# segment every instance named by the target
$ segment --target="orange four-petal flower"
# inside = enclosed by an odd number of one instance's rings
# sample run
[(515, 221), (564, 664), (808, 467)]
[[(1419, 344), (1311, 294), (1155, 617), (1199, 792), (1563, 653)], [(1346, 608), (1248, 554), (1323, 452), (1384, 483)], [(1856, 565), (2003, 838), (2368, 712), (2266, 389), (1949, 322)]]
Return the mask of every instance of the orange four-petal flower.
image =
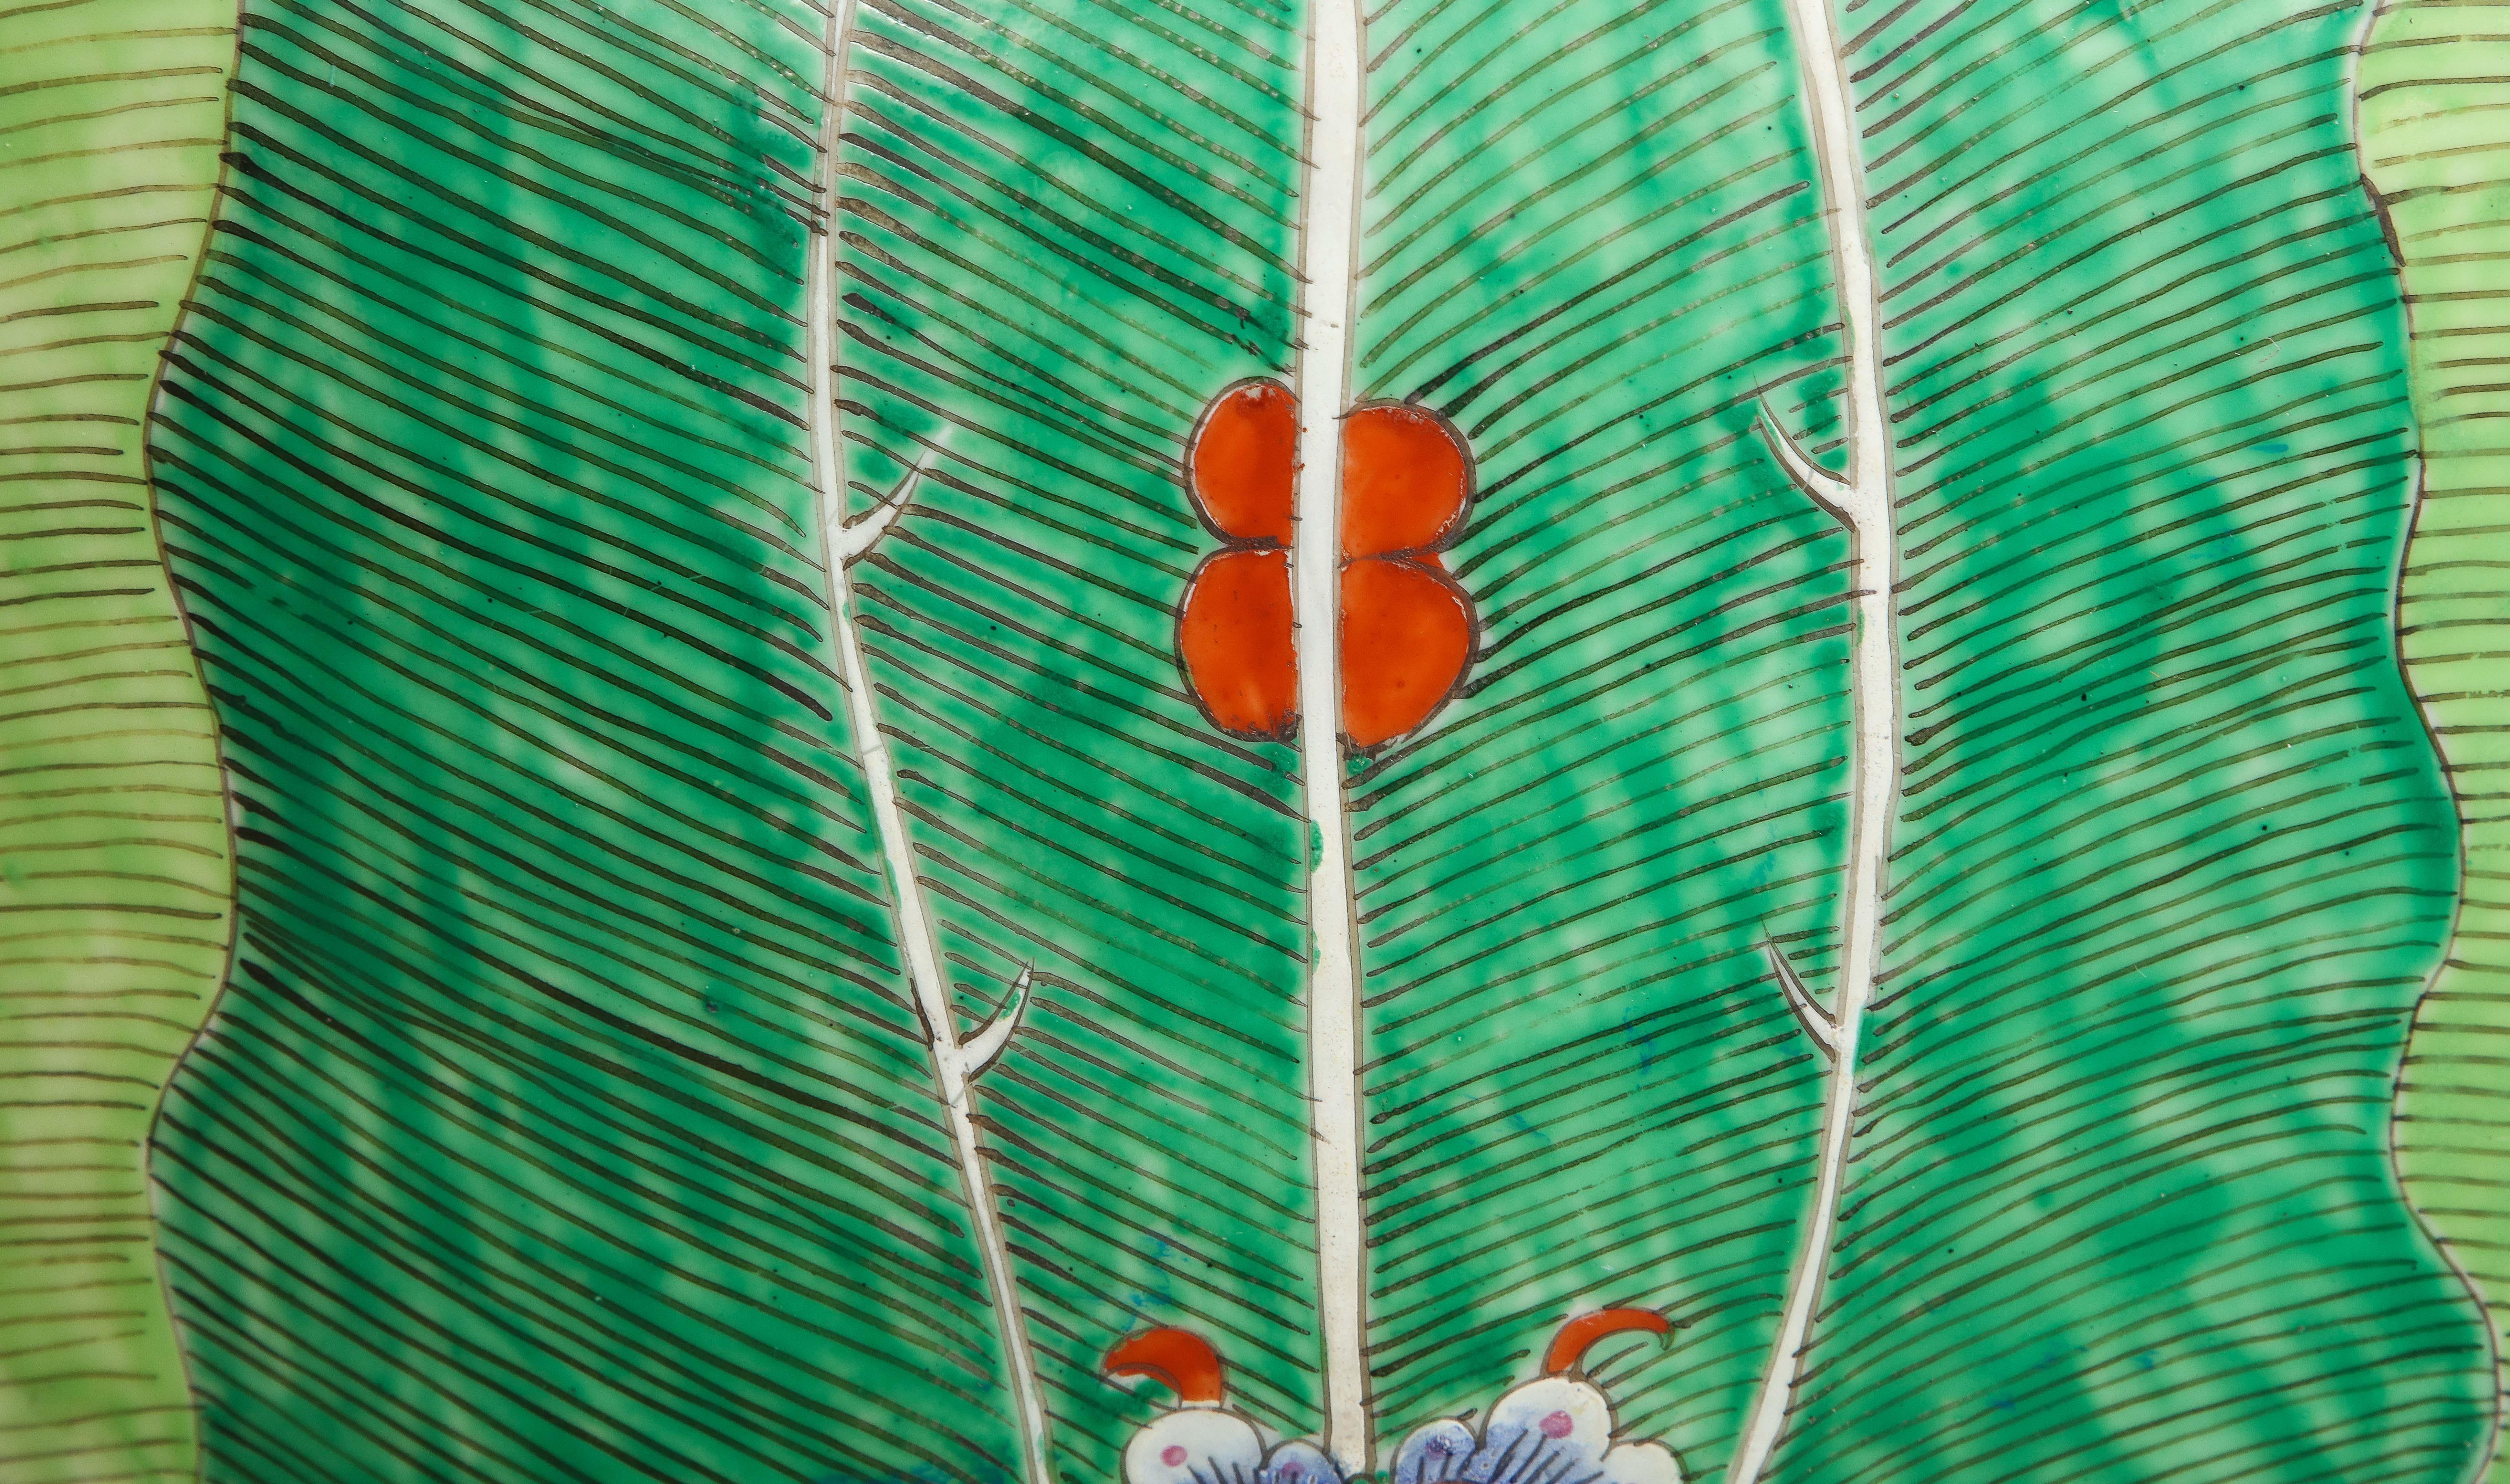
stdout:
[[(1419, 729), (1460, 686), (1475, 646), (1474, 605), (1437, 555), (1461, 534), (1472, 494), (1471, 461), (1456, 430), (1434, 414), (1405, 403), (1368, 403), (1343, 419), (1340, 606), (1342, 734), (1353, 747), (1368, 748)], [(1296, 400), (1278, 382), (1258, 379), (1226, 389), (1206, 409), (1190, 441), (1186, 484), (1201, 519), (1227, 544), (1195, 573), (1179, 608), (1178, 646), (1188, 683), (1214, 724), (1233, 735), (1286, 739), (1298, 723), (1296, 660), (1289, 560), (1296, 471)]]

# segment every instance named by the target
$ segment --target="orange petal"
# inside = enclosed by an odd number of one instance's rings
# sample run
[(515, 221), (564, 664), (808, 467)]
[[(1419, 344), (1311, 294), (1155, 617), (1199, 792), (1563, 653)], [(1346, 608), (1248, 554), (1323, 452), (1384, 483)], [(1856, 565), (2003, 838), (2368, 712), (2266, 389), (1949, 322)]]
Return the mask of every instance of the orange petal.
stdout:
[(1277, 381), (1241, 382), (1219, 395), (1204, 411), (1189, 444), (1189, 489), (1200, 514), (1215, 532), (1232, 540), (1291, 543), (1297, 430), (1296, 400)]
[(1189, 584), (1179, 614), (1178, 649), (1187, 682), (1210, 719), (1223, 731), (1245, 737), (1288, 739), (1297, 723), (1297, 678), (1293, 643), (1291, 588), (1287, 553), (1278, 550), (1223, 551), (1206, 559)]
[(1421, 408), (1400, 404), (1371, 404), (1356, 409), (1344, 420), (1341, 546), (1345, 557), (1366, 557), (1426, 551), (1448, 544), (1460, 529), (1471, 495), (1471, 467), (1461, 438), (1443, 419)]
[(1218, 1354), (1208, 1343), (1189, 1331), (1173, 1327), (1154, 1329), (1128, 1338), (1110, 1350), (1102, 1362), (1102, 1371), (1111, 1376), (1141, 1375), (1165, 1386), (1184, 1403), (1217, 1403), (1225, 1399), (1224, 1370)]
[(1359, 559), (1347, 564), (1341, 577), (1343, 698), (1342, 731), (1353, 746), (1366, 748), (1415, 730), (1432, 715), (1463, 677), (1475, 642), (1475, 616), (1469, 599), (1452, 579), (1405, 559)]

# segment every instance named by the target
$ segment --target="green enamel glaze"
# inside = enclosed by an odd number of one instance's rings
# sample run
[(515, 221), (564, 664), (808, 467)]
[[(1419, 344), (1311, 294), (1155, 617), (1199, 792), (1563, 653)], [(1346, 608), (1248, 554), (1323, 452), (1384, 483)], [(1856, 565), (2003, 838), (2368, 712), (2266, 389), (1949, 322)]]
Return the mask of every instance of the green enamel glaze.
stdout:
[(1006, 1059), (977, 1089), (1064, 1478), (1114, 1479), (1126, 1437), (1171, 1398), (1154, 1386), (1127, 1390), (1097, 1374), (1108, 1346), (1148, 1325), (1182, 1324), (1209, 1338), (1228, 1362), (1233, 1405), (1293, 1435), (1320, 1425), (1302, 982), (1308, 926), (1296, 885), (1307, 841), (1290, 747), (1234, 742), (1210, 731), (1183, 687), (1174, 656), (1175, 604), (1211, 542), (1188, 507), (1176, 464), (1204, 400), (1229, 383), (1286, 365), (1299, 91), (1297, 19), (1249, 3), (1184, 11), (1039, 3), (969, 11), (920, 0), (865, 0), (857, 11), (840, 190), (839, 428), (846, 483), (856, 508), (887, 493), (931, 443), (944, 448), (912, 512), (856, 573), (869, 663), (955, 993), (970, 1024), (989, 1013), (1023, 962), (1037, 965), (1037, 997)]
[(195, 1426), (155, 1252), (145, 1143), (163, 1086), (218, 996), (231, 927), (231, 871), (214, 725), (160, 553), (142, 438), (160, 360), (207, 234), (234, 47), (233, 0), (85, 0), (0, 10), (0, 1471), (13, 1481), (190, 1479), (197, 1465)]
[[(2395, 1123), (2398, 1161), (2415, 1201), (2498, 1319), (2510, 1300), (2510, 1187), (2500, 1178), (2510, 1148), (2510, 1076), (2502, 1048), (2510, 1024), (2510, 298), (2501, 287), (2510, 259), (2510, 110), (2502, 107), (2502, 77), (2510, 71), (2510, 6), (2394, 3), (2381, 10), (2361, 57), (2357, 100), (2362, 158), (2386, 210), (2408, 292), (2415, 407), (2420, 435), (2422, 496), (2405, 567), (2401, 619), (2403, 654), (2448, 770), (2462, 828), (2465, 887), (2449, 957), (2423, 1003), (2409, 1050)], [(2490, 1478), (2510, 1478), (2496, 1456)]]
[[(2446, 931), (2455, 886), (2445, 792), (2394, 669), (2388, 586), (2408, 514), (2412, 440), (2397, 293), (2343, 130), (2351, 16), (2281, 4), (1843, 6), (1873, 211), (1898, 486), (1907, 737), (1885, 943), (1843, 1217), (1805, 1384), (1771, 1476), (1784, 1479), (2453, 1479), (2485, 1435), (2484, 1339), (2458, 1283), (2421, 1238), (2389, 1179), (2379, 1126), (2408, 1014)], [(1604, 1368), (1625, 1430), (1671, 1440), (1694, 1474), (1723, 1467), (1767, 1353), (1807, 1182), (1820, 1070), (1753, 948), (1773, 934), (1827, 991), (1843, 784), (1844, 539), (1797, 495), (1750, 426), (1756, 391), (1821, 446), (1840, 388), (1828, 260), (1782, 6), (1732, 0), (1625, 11), (1396, 4), (1378, 17), (1361, 391), (1426, 400), (1472, 435), (1486, 494), (1455, 566), (1485, 604), (1484, 688), (1361, 782), (1373, 1015), (1378, 1393), (1389, 1430), (1494, 1397), (1559, 1313), (1585, 1303), (1655, 1303), (1692, 1322), (1667, 1351), (1629, 1347)]]
[[(243, 934), (229, 1010), (175, 1085), (161, 1131), (168, 1244), (216, 1478), (998, 1480), (1019, 1471), (1008, 1379), (831, 667), (809, 468), (804, 243), (823, 17), (803, 5), (475, 0), (415, 12), (290, 0), (254, 9), (242, 58), (231, 186), (155, 445), (170, 540), (240, 780)], [(2389, 591), (2412, 500), (2406, 318), (2345, 131), (2352, 15), (2261, 0), (1892, 7), (1840, 4), (1858, 72), (1898, 457), (1907, 738), (1888, 944), (1841, 1243), (1780, 1478), (2451, 1481), (2484, 1440), (2491, 1389), (2482, 1322), (2398, 1196), (2382, 1142), (2388, 1081), (2457, 899), (2447, 788), (2395, 668)], [(1724, 1466), (1768, 1351), (1807, 1193), (1821, 1071), (1758, 953), (1774, 938), (1821, 990), (1835, 974), (1847, 739), (1845, 544), (1750, 430), (1756, 393), (1818, 444), (1838, 432), (1834, 275), (1779, 0), (1527, 7), (1400, 0), (1374, 15), (1356, 393), (1421, 399), (1470, 438), (1482, 496), (1451, 564), (1485, 625), (1470, 691), (1347, 779), (1360, 908), (1372, 1385), (1379, 1436), (1493, 1403), (1568, 1313), (1646, 1303), (1685, 1322), (1671, 1345), (1597, 1351), (1624, 1432), (1673, 1443), (1694, 1478)], [(1233, 1406), (1292, 1435), (1321, 1420), (1305, 992), (1309, 830), (1291, 749), (1215, 735), (1177, 675), (1173, 609), (1210, 539), (1176, 482), (1185, 437), (1213, 392), (1294, 361), (1305, 16), (1272, 7), (858, 0), (835, 169), (838, 502), (858, 515), (928, 462), (914, 505), (855, 574), (870, 681), (965, 1034), (1034, 965), (1031, 1008), (972, 1098), (1064, 1481), (1106, 1480), (1162, 1395), (1098, 1374), (1108, 1345), (1152, 1323), (1194, 1328), (1227, 1356)]]
[(2399, 1199), (2381, 1126), (2410, 1008), (2438, 959), (2457, 885), (2446, 790), (2395, 665), (2392, 588), (2411, 505), (2412, 431), (2398, 288), (2354, 169), (2344, 97), (2359, 7), (2261, 3), (2016, 7), (1921, 40), (1912, 17), (1876, 26), (1866, 109), (1902, 466), (1903, 639), (1913, 724), (1865, 1139), (1830, 1301), (1840, 1312), (1786, 1464), (1802, 1477), (1931, 1473), (2205, 1479), (2459, 1478), (2485, 1438), (2491, 1409), (2480, 1319)]
[(244, 34), (228, 191), (186, 331), (174, 350), (155, 449), (170, 547), (223, 720), (241, 806), (241, 941), (225, 1010), (170, 1095), (159, 1133), (167, 1258), (189, 1335), (211, 1480), (997, 1480), (1018, 1458), (992, 1319), (837, 697), (808, 469), (803, 262), (825, 20), (805, 5), (362, 5), (256, 2)]
[(1450, 564), (1480, 605), (1485, 632), (1469, 698), (1373, 761), (1351, 791), (1369, 1010), (1375, 1390), (1386, 1435), (1498, 1398), (1565, 1314), (1603, 1304), (1654, 1306), (1687, 1324), (1669, 1348), (1624, 1343), (1596, 1356), (1625, 1430), (1668, 1442), (1693, 1475), (1720, 1468), (1768, 1351), (1813, 1148), (1820, 1062), (1778, 996), (1760, 944), (1775, 937), (1812, 976), (1834, 964), (1848, 729), (1842, 536), (1773, 470), (1735, 402), (1801, 368), (1823, 324), (1827, 265), (1775, 6), (1720, 4), (1648, 10), (1575, 6), (1521, 28), (1478, 7), (1396, 6), (1373, 26), (1393, 60), (1375, 82), (1359, 392), (1423, 399), (1464, 429), (1480, 466), (1477, 511)]

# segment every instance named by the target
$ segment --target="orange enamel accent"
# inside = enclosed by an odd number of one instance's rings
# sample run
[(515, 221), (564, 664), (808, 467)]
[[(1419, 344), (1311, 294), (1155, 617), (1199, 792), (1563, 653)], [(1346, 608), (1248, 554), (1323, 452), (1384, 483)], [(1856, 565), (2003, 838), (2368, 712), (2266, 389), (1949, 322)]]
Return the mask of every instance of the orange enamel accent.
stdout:
[(1353, 746), (1366, 748), (1416, 730), (1443, 704), (1463, 675), (1473, 650), (1475, 626), (1472, 604), (1460, 587), (1442, 572), (1410, 559), (1364, 558), (1347, 563), (1341, 578), (1342, 731)]
[(1225, 1398), (1225, 1381), (1221, 1361), (1211, 1346), (1191, 1332), (1176, 1328), (1160, 1328), (1127, 1338), (1108, 1351), (1101, 1368), (1110, 1376), (1140, 1375), (1165, 1386), (1184, 1403), (1218, 1403)]
[(1472, 493), (1469, 461), (1456, 434), (1444, 420), (1420, 408), (1397, 404), (1371, 404), (1353, 410), (1344, 422), (1341, 549), (1345, 556), (1354, 558), (1423, 552), (1448, 544), (1460, 530)]
[(1277, 381), (1252, 381), (1226, 390), (1207, 407), (1190, 441), (1188, 487), (1200, 514), (1214, 530), (1228, 539), (1288, 545), (1292, 539), (1293, 491), (1296, 472), (1297, 413), (1295, 398)]
[(1666, 1318), (1653, 1312), (1635, 1309), (1615, 1309), (1578, 1316), (1567, 1321), (1557, 1333), (1546, 1353), (1542, 1368), (1545, 1376), (1560, 1376), (1578, 1367), (1587, 1348), (1609, 1335), (1632, 1331), (1665, 1335), (1673, 1328)]
[(1188, 684), (1215, 725), (1240, 737), (1287, 739), (1297, 723), (1297, 678), (1293, 634), (1291, 584), (1287, 552), (1268, 550), (1225, 550), (1206, 559), (1191, 581), (1178, 617), (1178, 650)]

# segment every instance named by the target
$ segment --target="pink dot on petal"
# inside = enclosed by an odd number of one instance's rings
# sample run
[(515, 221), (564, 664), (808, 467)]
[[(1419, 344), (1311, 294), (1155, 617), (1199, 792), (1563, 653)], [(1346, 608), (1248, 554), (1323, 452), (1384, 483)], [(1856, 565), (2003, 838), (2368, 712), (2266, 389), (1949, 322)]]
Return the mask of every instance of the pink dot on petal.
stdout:
[(1568, 1436), (1574, 1428), (1573, 1419), (1565, 1412), (1556, 1411), (1540, 1419), (1540, 1428), (1545, 1436), (1556, 1439)]
[(1293, 1460), (1283, 1465), (1279, 1470), (1279, 1475), (1284, 1479), (1295, 1479), (1301, 1477), (1305, 1471), (1304, 1465)]
[(1160, 1462), (1169, 1466), (1181, 1465), (1187, 1461), (1188, 1453), (1185, 1448), (1179, 1445), (1170, 1445), (1161, 1451)]

